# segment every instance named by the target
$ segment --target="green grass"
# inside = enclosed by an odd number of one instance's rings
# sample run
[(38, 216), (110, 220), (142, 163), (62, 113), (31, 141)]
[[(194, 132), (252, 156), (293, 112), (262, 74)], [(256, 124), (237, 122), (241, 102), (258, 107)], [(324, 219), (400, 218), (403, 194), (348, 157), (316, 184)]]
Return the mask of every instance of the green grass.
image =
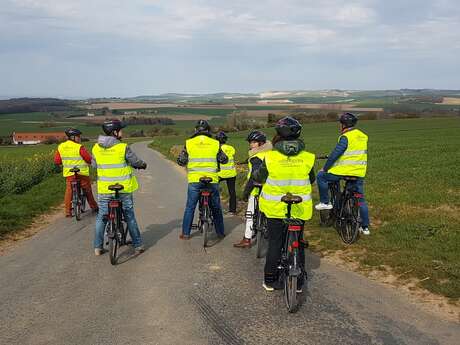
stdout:
[[(458, 171), (460, 164), (460, 156), (458, 152), (460, 145), (460, 119), (452, 118), (424, 119), (361, 121), (360, 126), (369, 136), (369, 166), (365, 189), (370, 209), (372, 235), (368, 237), (361, 237), (357, 243), (350, 247), (343, 245), (334, 231), (321, 229), (316, 225), (320, 222), (316, 213), (308, 228), (310, 241), (314, 250), (324, 253), (337, 250), (344, 250), (361, 263), (364, 269), (381, 269), (383, 265), (391, 266), (396, 274), (404, 273), (403, 277), (420, 279), (420, 285), (429, 290), (456, 300), (460, 299), (460, 183)], [(336, 123), (318, 123), (304, 126), (303, 136), (308, 150), (317, 154), (329, 153), (334, 146), (338, 136)], [(237, 151), (236, 160), (241, 161), (247, 157), (246, 133), (230, 133), (229, 144), (234, 145)], [(151, 145), (171, 158), (169, 148), (175, 144), (183, 144), (185, 137), (175, 137), (155, 138)], [(315, 169), (319, 170), (324, 162), (319, 160)], [(244, 174), (240, 174), (240, 189), (244, 179)], [(314, 200), (318, 200), (315, 187)], [(272, 129), (268, 131), (273, 136)]]

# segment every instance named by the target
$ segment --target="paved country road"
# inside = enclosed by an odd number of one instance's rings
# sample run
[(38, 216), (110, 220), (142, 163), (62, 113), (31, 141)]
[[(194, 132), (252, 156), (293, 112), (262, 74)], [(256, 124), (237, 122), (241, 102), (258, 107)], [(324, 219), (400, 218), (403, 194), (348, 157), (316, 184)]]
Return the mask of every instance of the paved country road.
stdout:
[(235, 250), (231, 244), (242, 236), (241, 219), (234, 217), (225, 218), (227, 238), (204, 251), (200, 235), (189, 241), (178, 241), (186, 188), (185, 175), (141, 142), (132, 146), (137, 154), (148, 162), (148, 169), (138, 173), (141, 187), (136, 194), (137, 213), (147, 251), (136, 258), (128, 249), (121, 265), (111, 266), (107, 256), (94, 257), (92, 246), (94, 216), (86, 214), (81, 222), (62, 218), (0, 258), (0, 345), (27, 344), (168, 344), (358, 344), (460, 344), (460, 324), (439, 320), (407, 302), (395, 292), (354, 273), (344, 271), (322, 261), (315, 255), (308, 256), (309, 284), (300, 312), (293, 315), (286, 312), (281, 292), (267, 293), (261, 287), (263, 262), (255, 259), (253, 250)]

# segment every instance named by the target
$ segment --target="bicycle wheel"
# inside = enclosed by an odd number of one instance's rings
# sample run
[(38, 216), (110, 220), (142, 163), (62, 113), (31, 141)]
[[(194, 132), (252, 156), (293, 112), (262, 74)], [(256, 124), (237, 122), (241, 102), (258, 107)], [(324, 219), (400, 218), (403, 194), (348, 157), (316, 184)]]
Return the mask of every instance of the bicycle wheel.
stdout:
[(81, 205), (79, 201), (78, 194), (74, 191), (72, 199), (72, 206), (74, 215), (76, 220), (79, 221), (81, 218)]
[(257, 233), (257, 238), (256, 257), (259, 258), (265, 257), (268, 249), (268, 234), (266, 220), (265, 216), (261, 213), (259, 211), (256, 219)]
[(288, 312), (292, 313), (296, 312), (298, 307), (297, 288), (297, 282), (298, 278), (297, 275), (294, 275), (290, 274), (288, 270), (285, 274), (284, 281), (284, 294), (286, 305)]
[(82, 213), (85, 212), (86, 208), (86, 195), (83, 189), (80, 189), (80, 197), (81, 211)]
[(110, 263), (114, 266), (117, 262), (117, 256), (119, 245), (119, 236), (118, 229), (117, 229), (115, 221), (110, 221), (110, 232), (108, 233), (109, 247), (109, 253)]
[(203, 236), (203, 246), (206, 247), (208, 243), (209, 235), (210, 224), (208, 220), (203, 220), (201, 225)]
[(352, 244), (357, 240), (359, 233), (359, 209), (357, 206), (356, 201), (353, 197), (349, 197), (345, 202), (342, 212), (342, 220), (340, 230), (340, 235), (344, 243), (348, 244)]

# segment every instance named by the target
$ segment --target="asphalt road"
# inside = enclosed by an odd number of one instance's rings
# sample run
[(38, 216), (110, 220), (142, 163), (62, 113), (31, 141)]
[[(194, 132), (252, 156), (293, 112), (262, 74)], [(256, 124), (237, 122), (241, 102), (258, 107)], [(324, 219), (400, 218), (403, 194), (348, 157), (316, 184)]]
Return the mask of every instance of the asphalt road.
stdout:
[(132, 147), (149, 165), (148, 170), (138, 173), (141, 187), (136, 194), (137, 215), (146, 246), (146, 253), (134, 257), (131, 249), (127, 249), (120, 265), (110, 266), (108, 256), (94, 257), (92, 247), (94, 216), (86, 214), (81, 222), (62, 218), (0, 258), (0, 345), (27, 344), (168, 344), (347, 344), (460, 344), (460, 324), (443, 321), (411, 304), (396, 292), (354, 273), (344, 271), (324, 262), (314, 255), (308, 255), (309, 285), (303, 296), (303, 305), (297, 314), (287, 314), (281, 292), (267, 293), (262, 288), (263, 261), (255, 258), (254, 250), (240, 250), (232, 247), (232, 243), (241, 237), (243, 232), (241, 221), (238, 217), (225, 217), (227, 238), (204, 251), (201, 236), (197, 235), (189, 241), (178, 241), (187, 183), (184, 174), (141, 142)]

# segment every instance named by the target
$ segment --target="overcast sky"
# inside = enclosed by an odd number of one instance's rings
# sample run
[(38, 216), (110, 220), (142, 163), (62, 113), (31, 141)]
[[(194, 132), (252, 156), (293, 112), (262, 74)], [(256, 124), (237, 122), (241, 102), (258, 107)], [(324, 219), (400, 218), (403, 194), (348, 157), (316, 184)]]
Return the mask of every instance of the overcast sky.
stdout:
[(119, 0), (0, 0), (0, 96), (45, 96), (68, 97), (131, 96), (172, 92), (255, 92), (267, 90), (322, 89), (460, 88), (460, 5), (456, 0), (273, 0), (269, 1)]

